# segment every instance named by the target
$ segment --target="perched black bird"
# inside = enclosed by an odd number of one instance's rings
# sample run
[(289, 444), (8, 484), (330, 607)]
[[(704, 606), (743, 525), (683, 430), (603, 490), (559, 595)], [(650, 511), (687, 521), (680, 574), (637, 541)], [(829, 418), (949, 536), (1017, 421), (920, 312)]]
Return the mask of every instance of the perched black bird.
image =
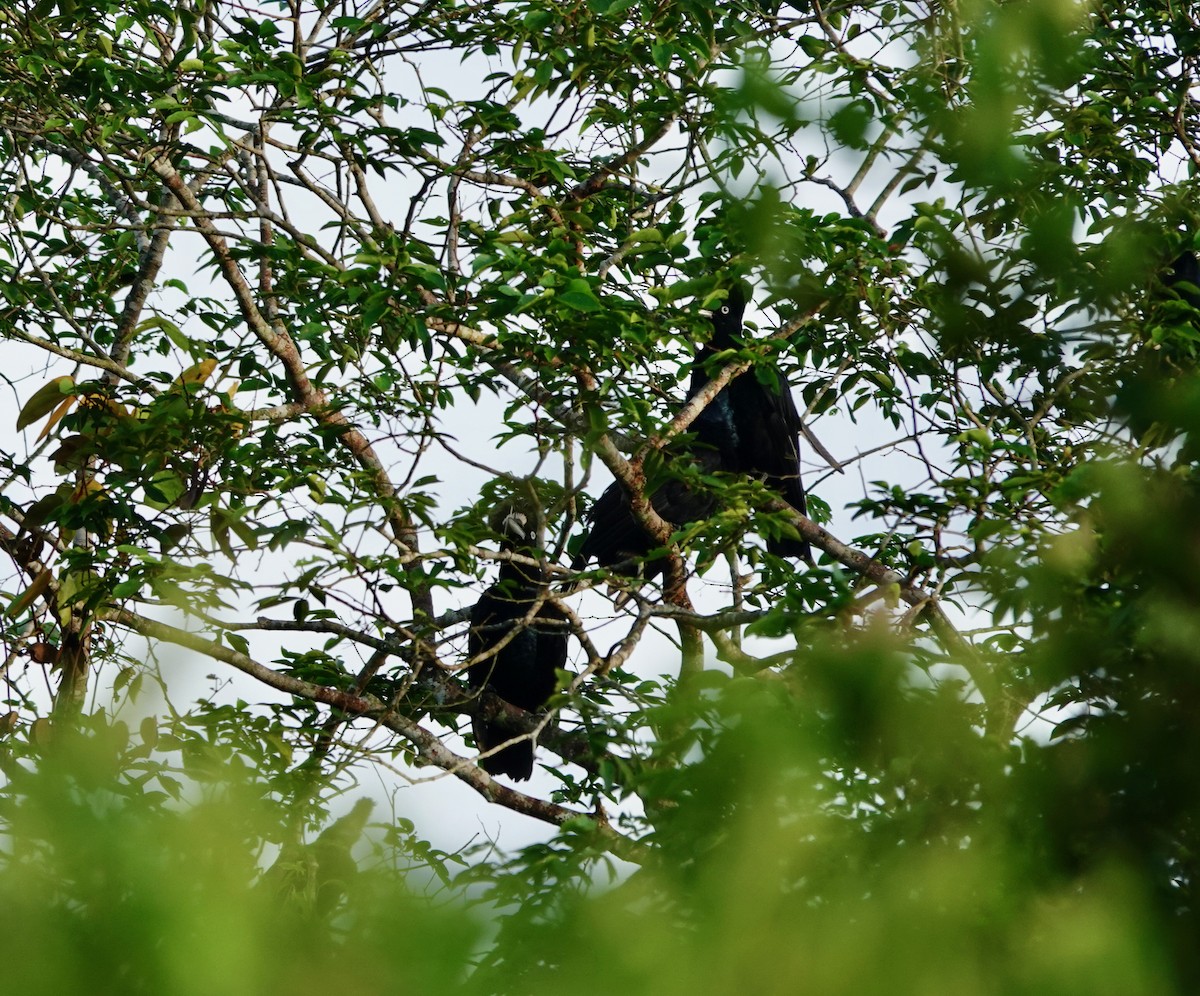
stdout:
[[(601, 567), (614, 568), (630, 566), (661, 545), (646, 533), (633, 514), (628, 496), (618, 482), (612, 482), (589, 511), (588, 531), (572, 563), (572, 569), (579, 570), (594, 558)], [(683, 459), (690, 460), (700, 473), (737, 469), (736, 438), (728, 401), (723, 391), (693, 420), (689, 435), (673, 442), (663, 456), (667, 465)], [(708, 491), (672, 477), (647, 495), (654, 510), (667, 522), (678, 525), (707, 518), (716, 508), (716, 498)], [(644, 561), (640, 568), (644, 576), (653, 577), (665, 570), (663, 560)], [(688, 400), (707, 382), (708, 378), (694, 374)]]
[[(691, 425), (691, 434), (665, 454), (666, 460), (692, 459), (702, 472), (726, 471), (764, 478), (766, 484), (799, 511), (806, 514), (805, 494), (801, 485), (798, 438), (803, 426), (785, 379), (777, 373), (777, 389), (771, 390), (749, 372), (736, 378), (710, 402)], [(617, 567), (644, 557), (659, 544), (646, 534), (634, 517), (627, 495), (616, 481), (603, 492), (588, 516), (589, 530), (571, 565), (576, 571), (594, 558), (603, 567)], [(712, 378), (706, 362), (720, 351), (739, 348), (746, 299), (741, 284), (734, 284), (712, 315), (714, 332), (711, 341), (697, 348), (687, 398), (691, 401)], [(669, 523), (680, 524), (707, 518), (717, 505), (711, 492), (671, 479), (648, 495), (656, 512)], [(811, 563), (810, 545), (802, 539), (776, 537), (768, 541), (768, 549), (777, 555), (801, 557)], [(662, 562), (645, 562), (643, 572), (650, 577), (662, 572)]]
[[(764, 385), (751, 370), (732, 381), (723, 393), (730, 415), (736, 464), (728, 469), (763, 478), (766, 485), (802, 514), (807, 514), (807, 502), (800, 475), (799, 439), (803, 425), (786, 379), (776, 370), (773, 387)], [(742, 347), (742, 323), (746, 300), (742, 286), (736, 282), (730, 289), (726, 299), (712, 314), (714, 334), (710, 343), (699, 350), (693, 370), (689, 397), (698, 392), (710, 378), (703, 361), (716, 353)], [(780, 556), (797, 557), (812, 563), (811, 545), (803, 538), (775, 537), (767, 541), (768, 551)]]
[[(610, 568), (629, 568), (661, 545), (646, 532), (635, 518), (628, 496), (619, 484), (614, 481), (601, 495), (587, 515), (588, 531), (572, 562), (572, 568), (578, 570), (594, 559), (600, 566)], [(712, 514), (716, 507), (715, 498), (710, 492), (673, 477), (654, 489), (648, 497), (653, 508), (667, 522), (678, 525), (703, 519)], [(700, 473), (726, 469), (722, 464), (719, 450), (696, 445), (693, 439), (692, 447), (681, 443), (664, 456), (670, 462), (685, 456), (693, 460)], [(665, 565), (661, 559), (644, 561), (640, 570), (649, 579), (663, 572)]]
[[(556, 690), (557, 670), (565, 667), (567, 652), (566, 617), (554, 602), (544, 601), (532, 619), (527, 620), (537, 601), (547, 590), (546, 572), (532, 565), (502, 561), (498, 581), (486, 590), (471, 611), (468, 650), (471, 659), (486, 653), (507, 639), (504, 645), (468, 668), (468, 683), (472, 689), (489, 689), (508, 703), (531, 712), (540, 709)], [(503, 550), (532, 557), (538, 533), (536, 510), (513, 506), (506, 509), (498, 530), (504, 534)], [(521, 781), (531, 776), (534, 758), (534, 741), (526, 738), (482, 759), (483, 768), (493, 775), (504, 774)], [(478, 750), (487, 751), (518, 735), (494, 722), (474, 719), (473, 730)]]

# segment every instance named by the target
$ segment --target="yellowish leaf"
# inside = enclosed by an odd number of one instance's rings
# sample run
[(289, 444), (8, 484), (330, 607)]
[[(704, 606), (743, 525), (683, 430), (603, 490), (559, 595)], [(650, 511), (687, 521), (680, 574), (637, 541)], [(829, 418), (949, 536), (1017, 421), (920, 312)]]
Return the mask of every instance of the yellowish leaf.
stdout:
[(67, 572), (61, 580), (58, 595), (58, 620), (61, 626), (65, 628), (70, 625), (72, 618), (72, 608), (75, 601), (82, 592), (83, 586), (77, 572)]
[(38, 443), (48, 435), (53, 428), (67, 413), (77, 400), (73, 395), (65, 399), (51, 414), (37, 438)]
[(53, 730), (51, 721), (48, 717), (42, 716), (35, 720), (31, 725), (29, 733), (30, 740), (35, 746), (44, 747), (50, 743), (53, 736)]
[(18, 416), (16, 426), (19, 431), (23, 429), (55, 410), (63, 401), (63, 397), (75, 384), (73, 377), (66, 375), (56, 378), (43, 386), (25, 403)]
[(11, 603), (6, 612), (8, 618), (16, 618), (28, 608), (35, 600), (46, 592), (52, 579), (52, 575), (49, 569), (43, 568), (26, 589)]
[(217, 366), (217, 359), (210, 357), (186, 369), (177, 379), (176, 384), (201, 386), (211, 375)]

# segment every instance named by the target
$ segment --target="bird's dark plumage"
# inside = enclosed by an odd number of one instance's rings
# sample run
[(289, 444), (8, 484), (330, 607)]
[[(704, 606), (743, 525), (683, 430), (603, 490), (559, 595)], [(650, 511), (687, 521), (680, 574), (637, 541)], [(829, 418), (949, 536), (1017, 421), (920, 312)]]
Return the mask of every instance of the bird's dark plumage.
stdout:
[[(505, 701), (528, 711), (539, 710), (556, 690), (557, 670), (565, 667), (567, 655), (566, 617), (554, 602), (544, 601), (531, 621), (525, 620), (547, 588), (545, 573), (538, 567), (504, 560), (500, 568), (498, 581), (486, 590), (472, 610), (467, 650), (473, 659), (511, 637), (503, 646), (468, 669), (468, 683), (472, 689), (489, 689)], [(526, 738), (482, 759), (483, 768), (493, 775), (505, 774), (519, 781), (530, 777), (534, 763), (534, 742)], [(536, 535), (535, 514), (514, 510), (503, 518), (504, 550), (531, 556)], [(478, 748), (482, 753), (518, 735), (496, 723), (476, 718), (472, 727)]]
[(1200, 309), (1200, 261), (1194, 251), (1185, 250), (1173, 262), (1170, 274), (1166, 282), (1168, 287), (1176, 291), (1182, 299), (1192, 307)]
[[(751, 371), (736, 378), (708, 404), (692, 424), (692, 435), (665, 455), (667, 460), (678, 460), (684, 453), (705, 472), (720, 470), (762, 477), (767, 485), (801, 513), (806, 515), (806, 500), (800, 477), (799, 438), (803, 426), (786, 380), (777, 372), (775, 390), (763, 385)], [(594, 558), (603, 567), (616, 567), (643, 557), (659, 545), (637, 523), (624, 490), (615, 482), (599, 497), (588, 518), (589, 530), (571, 566), (577, 570)], [(695, 397), (711, 379), (705, 362), (718, 352), (741, 347), (742, 321), (746, 300), (741, 284), (734, 284), (712, 315), (714, 332), (711, 341), (696, 350), (687, 399)], [(712, 494), (678, 480), (667, 481), (648, 496), (656, 512), (667, 521), (679, 525), (708, 517), (716, 506)], [(768, 549), (779, 556), (800, 557), (811, 563), (811, 546), (803, 539), (776, 537), (768, 540)], [(650, 577), (662, 571), (662, 563), (646, 562), (643, 572)]]
[[(628, 496), (618, 482), (614, 482), (602, 494), (590, 511), (588, 518), (589, 530), (572, 563), (577, 571), (593, 559), (603, 567), (616, 568), (644, 558), (661, 545), (645, 532), (634, 516)], [(663, 455), (667, 464), (688, 458), (701, 473), (735, 469), (737, 462), (733, 416), (723, 391), (693, 420), (690, 436), (673, 443)], [(715, 510), (716, 502), (712, 493), (673, 477), (654, 489), (649, 496), (652, 507), (667, 522), (678, 525), (706, 518)], [(652, 578), (663, 571), (664, 565), (660, 559), (642, 563), (642, 574)], [(688, 400), (708, 381), (694, 373)]]
[[(594, 558), (601, 567), (615, 568), (626, 566), (632, 567), (634, 561), (644, 558), (661, 544), (651, 537), (636, 520), (628, 496), (615, 481), (602, 494), (590, 511), (588, 518), (589, 530), (573, 561), (572, 567), (578, 570)], [(706, 518), (716, 507), (715, 498), (707, 491), (678, 479), (671, 479), (654, 489), (649, 496), (651, 504), (660, 517), (672, 524), (678, 525)], [(719, 454), (715, 450), (697, 447), (691, 455), (702, 473), (722, 469)], [(664, 565), (660, 559), (643, 563), (643, 575), (653, 577), (662, 572)], [(684, 449), (680, 447), (665, 455), (668, 461), (681, 459)]]
[[(736, 464), (729, 468), (749, 475), (763, 477), (765, 484), (802, 514), (807, 514), (807, 505), (800, 474), (799, 438), (802, 431), (802, 422), (786, 379), (776, 370), (773, 387), (764, 385), (751, 370), (733, 380), (725, 390), (735, 439)], [(713, 354), (742, 346), (742, 323), (746, 300), (741, 284), (733, 284), (725, 301), (713, 313), (714, 334), (711, 343), (699, 351), (692, 376), (690, 396), (700, 390), (708, 378), (702, 361)], [(799, 557), (812, 563), (810, 543), (800, 538), (776, 537), (768, 541), (768, 551), (780, 556)]]

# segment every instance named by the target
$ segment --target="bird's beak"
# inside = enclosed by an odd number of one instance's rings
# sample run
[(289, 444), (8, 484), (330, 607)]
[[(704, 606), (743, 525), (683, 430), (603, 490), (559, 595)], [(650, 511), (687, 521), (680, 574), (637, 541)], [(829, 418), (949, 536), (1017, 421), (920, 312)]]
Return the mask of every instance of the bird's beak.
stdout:
[(523, 512), (513, 511), (504, 517), (501, 527), (501, 531), (515, 540), (522, 541), (528, 538), (526, 532), (528, 518)]
[(714, 312), (710, 309), (699, 309), (698, 313), (702, 316), (708, 318), (712, 318)]

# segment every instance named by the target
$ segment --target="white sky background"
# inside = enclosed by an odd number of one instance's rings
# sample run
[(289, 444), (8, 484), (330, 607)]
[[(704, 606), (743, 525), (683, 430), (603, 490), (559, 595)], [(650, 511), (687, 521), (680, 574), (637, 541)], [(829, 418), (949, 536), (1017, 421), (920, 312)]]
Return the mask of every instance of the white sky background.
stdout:
[[(374, 816), (384, 819), (388, 796), (394, 794), (396, 815), (414, 819), (419, 833), (444, 850), (455, 850), (482, 834), (509, 849), (554, 835), (552, 827), (489, 804), (451, 776), (430, 767), (393, 775), (381, 767), (359, 766), (363, 790), (349, 793), (350, 800), (366, 792), (383, 801)], [(859, 462), (854, 457), (901, 436), (868, 405), (851, 418), (834, 413), (811, 423), (833, 455), (848, 463), (845, 475), (834, 474), (805, 447), (805, 484), (832, 507), (831, 533), (845, 538), (866, 527), (853, 519), (847, 508), (868, 493), (870, 481), (881, 479), (900, 486), (920, 487), (927, 473), (916, 457), (898, 450), (878, 452)], [(501, 429), (504, 404), (514, 389), (497, 378), (501, 397), (484, 394), (477, 404), (465, 397), (438, 416), (442, 428), (467, 457), (501, 471), (518, 474), (530, 471), (536, 458), (518, 442), (499, 446), (493, 436)], [(262, 701), (287, 698), (206, 658), (163, 645), (156, 649), (175, 702), (181, 707), (214, 691), (213, 673), (219, 674), (220, 697)], [(25, 349), (9, 344), (5, 348), (3, 372), (14, 381), (14, 389), (0, 392), (0, 425), (13, 425), (21, 403), (52, 376), (71, 371), (67, 363), (47, 367), (47, 355), (31, 347)], [(448, 512), (472, 501), (492, 475), (437, 449), (425, 457), (421, 472), (439, 475), (440, 512)], [(473, 86), (482, 94), (484, 77), (495, 67), (480, 56), (463, 63), (456, 52), (425, 54), (419, 67), (425, 84), (442, 87), (458, 98)], [(665, 636), (650, 634), (627, 666), (644, 677), (675, 672), (679, 653)], [(199, 244), (196, 233), (182, 230), (174, 239), (164, 274), (182, 278), (194, 293), (206, 293), (205, 280), (186, 253)], [(727, 606), (727, 576), (719, 565), (690, 587), (699, 610)], [(239, 572), (261, 577), (294, 572), (291, 554), (246, 553), (237, 564)], [(399, 228), (416, 185), (402, 190), (399, 176), (388, 179), (391, 205), (380, 207)], [(805, 184), (803, 207), (840, 213), (845, 207), (835, 194), (813, 184)], [(595, 622), (615, 616), (610, 602), (595, 593), (571, 601), (585, 618)], [(274, 659), (280, 636), (248, 633), (252, 656), (264, 661)], [(303, 198), (295, 191), (289, 207), (301, 230), (317, 233), (324, 216), (296, 211)], [(628, 626), (618, 622), (592, 630), (592, 638), (603, 652)], [(558, 781), (539, 769), (522, 790), (546, 798)], [(386, 465), (404, 470), (409, 462), (382, 438), (374, 438)], [(778, 326), (777, 316), (759, 311), (752, 302), (746, 317), (765, 333)], [(864, 186), (864, 202), (889, 179), (885, 161)], [(597, 496), (610, 479), (597, 460), (589, 492)], [(400, 618), (408, 613), (407, 596), (397, 587), (389, 607)], [(786, 644), (750, 639), (746, 650), (766, 654)], [(237, 396), (238, 404), (248, 408), (269, 402), (248, 392)], [(826, 155), (820, 131), (812, 128), (813, 149), (793, 151)], [(199, 625), (171, 611), (162, 620), (197, 630)], [(34, 465), (52, 488), (49, 462), (43, 456)], [(154, 698), (148, 694), (138, 708), (155, 712)], [(31, 448), (41, 423), (24, 431)], [(165, 295), (152, 302), (169, 314), (170, 304)], [(287, 635), (289, 646), (301, 646), (304, 635)], [(538, 759), (555, 763), (557, 758), (542, 750)], [(101, 691), (115, 675), (104, 673), (100, 685)], [(895, 206), (896, 218), (909, 206), (900, 201)], [(364, 727), (360, 724), (349, 731), (352, 742)], [(439, 595), (438, 611), (452, 607)], [(411, 85), (411, 79), (397, 80), (398, 89)], [(247, 604), (238, 619), (253, 616)], [(423, 550), (434, 548), (429, 537), (424, 537)], [(495, 577), (493, 567), (478, 590)], [(385, 741), (378, 733), (371, 741), (375, 746)], [(317, 635), (310, 643), (320, 646), (325, 640)], [(191, 362), (180, 357), (180, 371)], [(857, 166), (846, 161), (847, 174)]]

